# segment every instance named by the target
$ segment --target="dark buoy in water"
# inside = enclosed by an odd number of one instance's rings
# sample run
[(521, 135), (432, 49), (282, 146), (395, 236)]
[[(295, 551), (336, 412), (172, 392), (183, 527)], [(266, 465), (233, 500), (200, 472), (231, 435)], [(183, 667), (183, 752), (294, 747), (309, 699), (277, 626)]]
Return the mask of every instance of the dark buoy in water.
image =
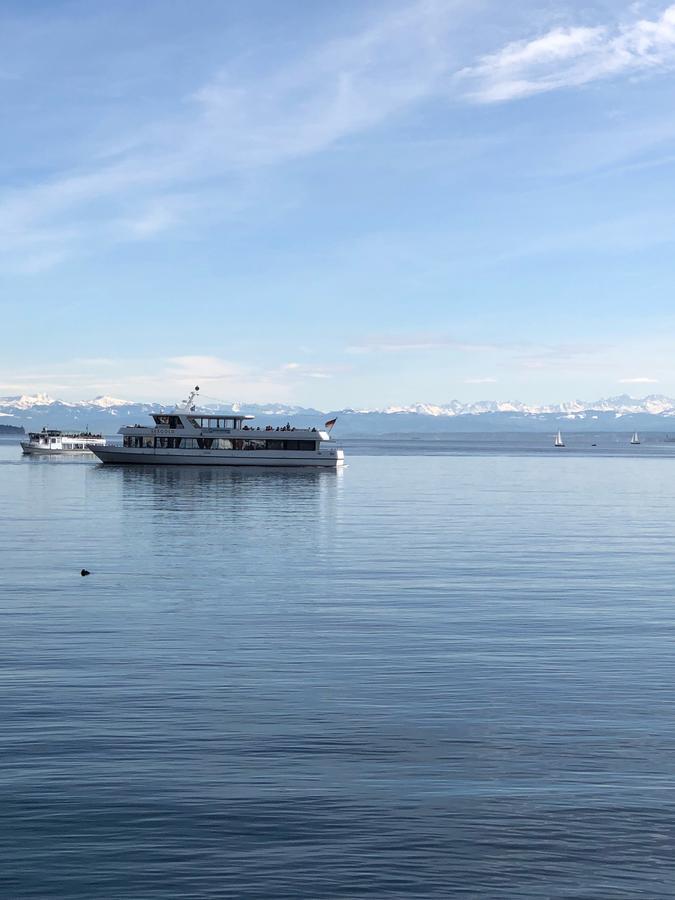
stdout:
[(82, 569), (80, 573), (82, 577), (87, 576), (91, 574), (88, 570), (84, 569)]

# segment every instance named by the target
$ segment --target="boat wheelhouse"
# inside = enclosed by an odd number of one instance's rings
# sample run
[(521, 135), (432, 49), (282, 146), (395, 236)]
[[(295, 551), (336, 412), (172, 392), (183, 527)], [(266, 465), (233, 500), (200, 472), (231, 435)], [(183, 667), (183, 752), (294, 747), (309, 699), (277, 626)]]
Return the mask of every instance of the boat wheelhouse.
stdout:
[(239, 413), (210, 413), (198, 411), (194, 403), (199, 388), (195, 388), (183, 405), (170, 413), (153, 414), (154, 426), (133, 425), (121, 428), (119, 432), (123, 438), (122, 446), (91, 447), (93, 451), (103, 463), (116, 463), (190, 465), (310, 466), (337, 467), (344, 463), (344, 454), (329, 437), (335, 419), (326, 423), (323, 430), (315, 428), (295, 428), (288, 424), (284, 426), (256, 426), (249, 424), (255, 417)]
[(105, 446), (107, 440), (100, 434), (94, 434), (88, 431), (79, 433), (65, 432), (60, 430), (43, 428), (41, 432), (29, 432), (28, 440), (20, 443), (25, 454), (41, 455), (88, 454), (92, 452), (92, 446)]

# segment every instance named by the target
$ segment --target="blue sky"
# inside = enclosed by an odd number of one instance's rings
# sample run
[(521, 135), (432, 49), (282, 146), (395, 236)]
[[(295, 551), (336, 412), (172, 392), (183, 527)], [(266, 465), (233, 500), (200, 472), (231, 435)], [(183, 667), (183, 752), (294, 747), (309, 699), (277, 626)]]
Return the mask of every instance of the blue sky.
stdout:
[(3, 328), (0, 395), (42, 391), (73, 400), (104, 394), (136, 399), (177, 400), (195, 382), (211, 397), (242, 401), (289, 401), (326, 408), (493, 398), (539, 402), (624, 393), (675, 393), (675, 182), (675, 3), (457, 0), (223, 3), (219, 0), (44, 2), (4, 2), (0, 7), (0, 302)]

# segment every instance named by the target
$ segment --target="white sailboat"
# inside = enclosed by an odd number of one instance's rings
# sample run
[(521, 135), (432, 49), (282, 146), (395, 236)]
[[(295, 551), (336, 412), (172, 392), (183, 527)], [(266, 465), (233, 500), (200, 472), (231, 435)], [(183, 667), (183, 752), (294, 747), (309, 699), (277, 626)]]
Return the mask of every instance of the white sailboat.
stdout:
[(555, 438), (554, 445), (556, 447), (564, 447), (565, 445), (560, 431), (559, 430)]
[(639, 435), (636, 431), (631, 438), (630, 444), (635, 445), (641, 444), (640, 443)]

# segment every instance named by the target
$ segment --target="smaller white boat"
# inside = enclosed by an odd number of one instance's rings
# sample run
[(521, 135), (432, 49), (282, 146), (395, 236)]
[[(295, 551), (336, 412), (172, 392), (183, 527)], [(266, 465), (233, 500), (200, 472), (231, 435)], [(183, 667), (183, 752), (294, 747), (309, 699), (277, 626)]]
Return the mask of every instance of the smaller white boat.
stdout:
[(21, 441), (23, 453), (30, 455), (65, 455), (91, 453), (90, 446), (106, 446), (106, 439), (100, 434), (95, 434), (88, 432), (72, 433), (54, 429), (43, 428), (41, 432), (30, 432), (27, 441)]
[(630, 443), (633, 445), (639, 445), (640, 441), (639, 436), (637, 432), (635, 432), (631, 438)]
[(560, 431), (558, 431), (554, 441), (554, 446), (560, 448), (565, 447), (565, 443), (564, 442)]

